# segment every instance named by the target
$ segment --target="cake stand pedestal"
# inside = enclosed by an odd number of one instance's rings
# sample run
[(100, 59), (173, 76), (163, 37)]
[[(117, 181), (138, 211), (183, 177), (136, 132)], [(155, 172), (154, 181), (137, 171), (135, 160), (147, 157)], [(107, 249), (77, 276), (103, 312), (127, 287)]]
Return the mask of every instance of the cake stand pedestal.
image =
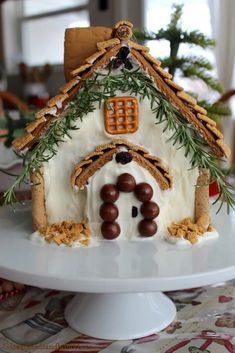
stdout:
[(65, 316), (71, 327), (82, 333), (99, 338), (110, 339), (131, 339), (153, 334), (169, 325), (176, 315), (175, 305), (160, 291), (176, 290), (201, 286), (219, 282), (235, 278), (235, 212), (227, 216), (224, 210), (215, 218), (213, 223), (220, 233), (220, 238), (195, 246), (178, 247), (159, 240), (149, 241), (148, 239), (141, 241), (126, 242), (104, 241), (98, 246), (86, 248), (67, 248), (54, 245), (47, 245), (29, 240), (32, 227), (31, 222), (30, 207), (21, 207), (14, 214), (10, 208), (0, 208), (0, 276), (14, 281), (45, 288), (73, 291), (78, 293), (66, 308)]
[(117, 293), (108, 294), (104, 293), (100, 294), (78, 294), (68, 305), (65, 312), (65, 317), (70, 327), (77, 331), (93, 337), (114, 340), (125, 340), (143, 337), (156, 333), (168, 326), (174, 319), (176, 315), (176, 308), (173, 302), (167, 296), (160, 292), (154, 293), (134, 293), (115, 294)]

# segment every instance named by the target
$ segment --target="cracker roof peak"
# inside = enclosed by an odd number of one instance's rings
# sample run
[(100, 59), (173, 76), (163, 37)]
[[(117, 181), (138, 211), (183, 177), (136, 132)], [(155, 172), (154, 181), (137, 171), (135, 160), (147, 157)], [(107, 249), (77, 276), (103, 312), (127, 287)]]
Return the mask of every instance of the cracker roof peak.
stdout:
[(17, 151), (23, 150), (32, 146), (46, 129), (50, 126), (50, 122), (56, 119), (65, 108), (70, 100), (71, 101), (76, 93), (82, 86), (83, 82), (91, 77), (94, 72), (107, 66), (110, 61), (117, 55), (122, 46), (127, 46), (131, 49), (129, 56), (145, 71), (150, 75), (153, 81), (159, 89), (181, 112), (187, 121), (192, 124), (211, 147), (213, 153), (218, 157), (229, 156), (230, 152), (228, 148), (223, 141), (223, 136), (220, 131), (216, 128), (215, 122), (210, 119), (207, 115), (207, 111), (198, 105), (196, 100), (184, 91), (182, 87), (172, 81), (172, 76), (165, 70), (161, 66), (161, 62), (149, 53), (150, 49), (131, 40), (133, 23), (124, 20), (116, 23), (113, 28), (113, 37), (105, 41), (96, 43), (97, 51), (84, 60), (82, 64), (71, 72), (73, 78), (59, 89), (62, 94), (58, 94), (47, 103), (47, 107), (44, 108), (36, 114), (37, 124), (34, 121), (27, 126), (25, 135), (14, 140), (13, 145)]

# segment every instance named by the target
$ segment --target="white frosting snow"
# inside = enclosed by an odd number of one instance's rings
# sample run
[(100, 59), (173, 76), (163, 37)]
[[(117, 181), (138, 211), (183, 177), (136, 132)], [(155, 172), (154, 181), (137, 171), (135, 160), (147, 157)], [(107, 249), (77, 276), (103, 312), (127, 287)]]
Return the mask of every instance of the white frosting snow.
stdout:
[[(168, 242), (172, 244), (176, 245), (179, 247), (191, 246), (192, 244), (187, 239), (175, 237), (176, 236), (172, 236), (167, 232), (163, 234), (162, 233), (162, 238)], [(219, 237), (219, 233), (215, 230), (214, 231), (208, 232), (206, 232), (198, 237), (198, 241), (195, 245), (204, 243), (214, 239), (216, 239)]]
[[(198, 169), (189, 170), (191, 165), (184, 156), (184, 148), (177, 150), (177, 145), (173, 146), (171, 142), (166, 142), (170, 135), (168, 131), (163, 132), (164, 124), (157, 124), (150, 108), (149, 100), (145, 99), (139, 102), (139, 127), (136, 133), (120, 135), (110, 135), (105, 130), (103, 109), (97, 109), (85, 117), (82, 122), (77, 122), (78, 130), (71, 131), (72, 139), (67, 139), (66, 143), (61, 144), (57, 154), (49, 162), (44, 164), (45, 188), (46, 209), (49, 223), (60, 222), (64, 220), (70, 220), (79, 221), (88, 217), (95, 235), (100, 235), (99, 229), (101, 222), (99, 215), (99, 209), (101, 202), (99, 195), (101, 187), (106, 183), (114, 183), (118, 175), (126, 171), (136, 178), (137, 183), (145, 181), (152, 185), (154, 192), (153, 200), (160, 206), (160, 213), (156, 221), (158, 225), (158, 231), (157, 235), (162, 233), (171, 222), (178, 222), (187, 217), (194, 218), (195, 186), (198, 175)], [(71, 185), (71, 175), (77, 163), (89, 153), (95, 150), (97, 145), (107, 143), (116, 138), (126, 139), (137, 145), (143, 146), (148, 149), (151, 154), (160, 157), (169, 169), (173, 179), (173, 188), (163, 192), (148, 171), (133, 162), (125, 165), (117, 164), (114, 160), (108, 163), (98, 171), (90, 178), (88, 186), (81, 190), (74, 190)], [(118, 220), (121, 226), (121, 238), (136, 238), (138, 234), (136, 229), (140, 216), (131, 219), (131, 212), (132, 206), (138, 206), (138, 201), (133, 194), (121, 194), (117, 204), (120, 212)]]

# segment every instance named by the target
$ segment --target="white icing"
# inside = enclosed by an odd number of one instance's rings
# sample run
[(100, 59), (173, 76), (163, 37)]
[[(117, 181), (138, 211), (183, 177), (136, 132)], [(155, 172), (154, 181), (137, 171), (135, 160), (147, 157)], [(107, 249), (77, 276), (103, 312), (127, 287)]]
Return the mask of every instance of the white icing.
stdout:
[[(72, 139), (67, 138), (67, 142), (60, 145), (58, 152), (48, 163), (44, 164), (45, 186), (45, 201), (49, 223), (60, 222), (67, 219), (78, 221), (87, 217), (84, 205), (88, 205), (88, 217), (91, 218), (92, 226), (97, 236), (100, 220), (98, 216), (100, 202), (99, 195), (99, 190), (106, 180), (114, 180), (120, 172), (128, 171), (136, 178), (137, 182), (146, 181), (150, 183), (154, 189), (154, 201), (160, 205), (160, 214), (157, 220), (159, 234), (172, 222), (178, 222), (187, 217), (194, 218), (195, 186), (198, 175), (198, 169), (190, 170), (189, 158), (184, 157), (184, 148), (179, 149), (166, 140), (172, 135), (169, 131), (163, 132), (164, 124), (155, 124), (156, 120), (151, 110), (148, 99), (143, 99), (139, 104), (139, 127), (136, 133), (120, 135), (110, 135), (105, 130), (103, 109), (98, 108), (93, 112), (88, 114), (82, 121), (77, 121), (78, 130), (71, 131)], [(83, 190), (73, 190), (70, 179), (75, 166), (82, 158), (95, 149), (97, 145), (108, 143), (115, 138), (126, 139), (149, 150), (151, 154), (160, 157), (169, 169), (173, 179), (173, 189), (164, 191), (160, 190), (155, 180), (146, 170), (133, 162), (123, 166), (113, 161), (108, 163), (89, 180), (89, 186)], [(122, 195), (118, 201), (120, 212), (119, 221), (122, 226), (121, 238), (137, 237), (136, 226), (137, 219), (129, 225), (130, 205), (134, 202), (133, 195)], [(87, 190), (88, 192), (88, 203), (87, 200)]]
[[(195, 246), (206, 243), (209, 241), (217, 239), (219, 236), (219, 234), (216, 230), (212, 232), (207, 232), (200, 236), (198, 241), (196, 244), (192, 244), (187, 240), (183, 238), (180, 238), (172, 236), (168, 233), (161, 234), (160, 238), (165, 241), (180, 248), (190, 247), (191, 246)], [(30, 234), (29, 239), (35, 243), (42, 246), (63, 247), (67, 247), (64, 243), (58, 245), (54, 242), (48, 243), (42, 235), (37, 231), (33, 232), (35, 233)], [(98, 237), (91, 237), (89, 247), (99, 246), (102, 241), (108, 241)], [(152, 241), (153, 237), (145, 238), (141, 238), (131, 237), (127, 240), (142, 242), (148, 242)], [(82, 244), (78, 241), (74, 241), (70, 248), (88, 247), (86, 245)], [(114, 242), (120, 239), (120, 238), (113, 240)]]
[(56, 103), (56, 105), (58, 109), (61, 109), (62, 107), (63, 101), (66, 99), (63, 97), (59, 99), (58, 99)]
[[(192, 246), (192, 245), (187, 239), (175, 237), (176, 236), (172, 236), (168, 233), (164, 233), (166, 234), (162, 235), (162, 239), (163, 239), (172, 244), (176, 245), (180, 247)], [(194, 243), (193, 246), (200, 244), (205, 243), (211, 240), (216, 239), (219, 237), (219, 234), (216, 230), (211, 232), (206, 232), (198, 237), (198, 241), (195, 245)]]
[(128, 151), (128, 148), (126, 146), (122, 145), (118, 146), (117, 148), (119, 152), (123, 152)]
[(57, 114), (57, 109), (58, 108), (55, 107), (51, 108), (50, 113), (51, 115), (56, 116)]

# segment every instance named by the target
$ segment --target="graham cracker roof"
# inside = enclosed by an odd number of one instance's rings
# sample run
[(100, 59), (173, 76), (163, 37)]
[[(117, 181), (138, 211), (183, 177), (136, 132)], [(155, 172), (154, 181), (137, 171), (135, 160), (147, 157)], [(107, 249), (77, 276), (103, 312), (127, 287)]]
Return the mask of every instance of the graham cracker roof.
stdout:
[(118, 53), (122, 46), (128, 46), (130, 49), (130, 57), (150, 76), (157, 87), (182, 114), (187, 122), (191, 123), (211, 148), (211, 152), (217, 157), (229, 156), (230, 151), (223, 139), (223, 135), (216, 127), (216, 123), (207, 116), (207, 111), (202, 107), (198, 105), (196, 99), (189, 95), (177, 84), (172, 81), (172, 75), (170, 74), (161, 67), (161, 62), (152, 56), (149, 52), (149, 48), (146, 47), (130, 40), (132, 36), (132, 29), (133, 25), (128, 21), (120, 21), (113, 27), (113, 38), (97, 43), (97, 52), (86, 58), (83, 64), (71, 72), (72, 79), (60, 88), (60, 93), (48, 101), (47, 106), (35, 114), (35, 120), (26, 126), (24, 135), (14, 140), (13, 145), (16, 150), (20, 151), (33, 146), (50, 125), (51, 122), (59, 117), (67, 105), (73, 98), (82, 85), (85, 80), (90, 78), (96, 70), (104, 68)]
[(150, 155), (148, 151), (144, 148), (122, 139), (115, 139), (110, 143), (97, 146), (96, 149), (82, 159), (76, 166), (72, 174), (71, 179), (72, 187), (76, 186), (80, 188), (84, 187), (87, 183), (88, 179), (99, 169), (108, 162), (112, 160), (114, 154), (119, 151), (119, 146), (126, 146), (134, 161), (144, 168), (148, 170), (151, 175), (155, 178), (161, 189), (165, 190), (172, 187), (173, 181), (172, 177), (168, 169), (163, 164), (160, 158), (156, 156)]

